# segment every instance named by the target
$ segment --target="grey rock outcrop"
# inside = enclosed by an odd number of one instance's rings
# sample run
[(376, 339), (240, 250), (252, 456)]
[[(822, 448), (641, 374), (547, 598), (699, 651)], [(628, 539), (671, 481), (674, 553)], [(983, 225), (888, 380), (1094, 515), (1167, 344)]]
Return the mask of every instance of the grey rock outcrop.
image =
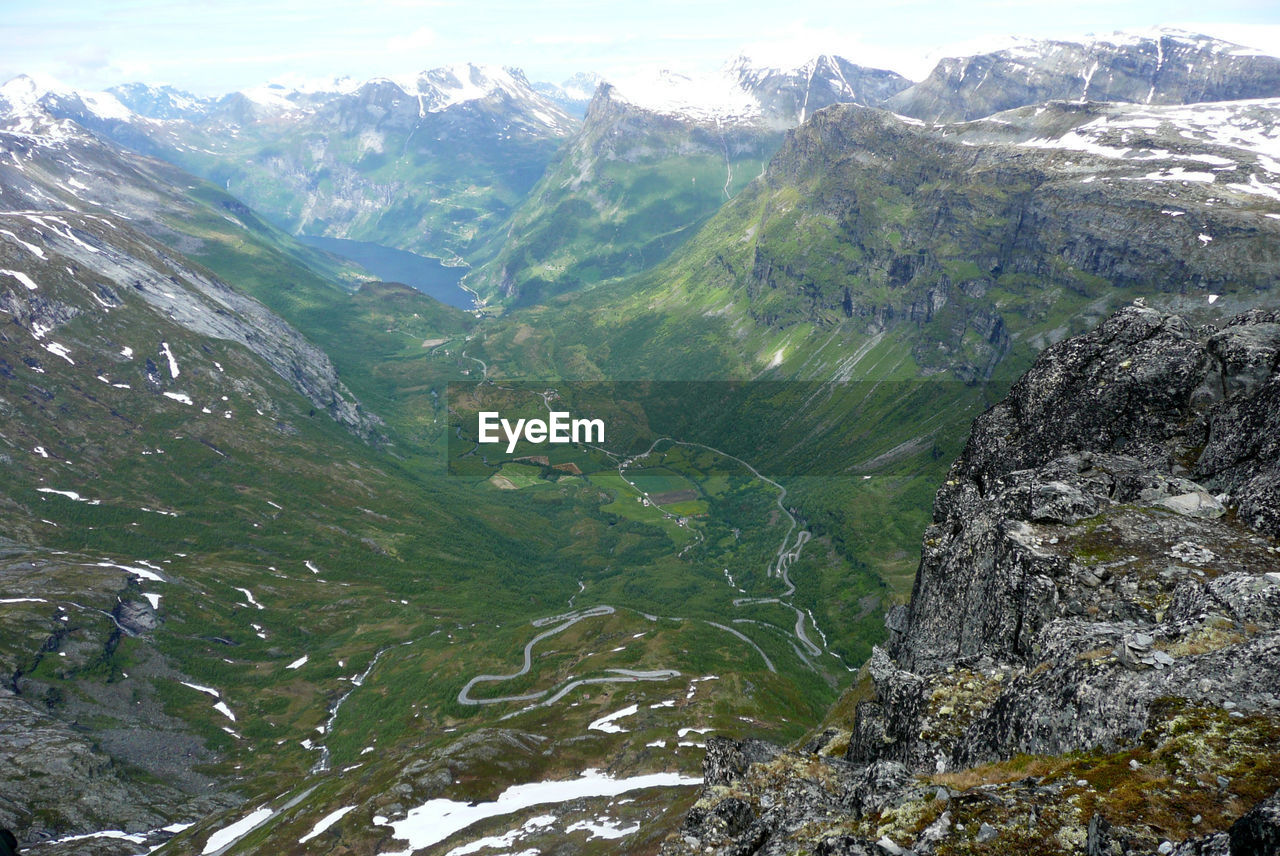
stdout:
[[(976, 419), (969, 442), (938, 492), (909, 609), (890, 612), (888, 644), (874, 651), (865, 671), (873, 696), (857, 705), (844, 758), (752, 751), (760, 760), (739, 774), (708, 776), (709, 789), (668, 854), (692, 840), (717, 852), (817, 852), (822, 829), (843, 826), (869, 852), (962, 852), (998, 844), (1016, 853), (1054, 823), (1045, 852), (1214, 853), (1229, 853), (1275, 853), (1278, 753), (1266, 743), (1280, 732), (1280, 519), (1280, 325), (1275, 312), (1253, 311), (1218, 329), (1194, 329), (1180, 318), (1132, 305), (1091, 332), (1050, 347), (998, 405)], [(753, 833), (768, 845), (737, 851), (704, 822), (725, 795), (744, 800), (760, 825), (765, 804), (786, 823)], [(1197, 817), (1178, 834), (1158, 835), (1142, 819), (1148, 802)], [(709, 744), (708, 769), (720, 770), (744, 752)], [(1018, 758), (1045, 758), (1024, 779), (998, 772)], [(1231, 753), (1258, 753), (1249, 770), (1234, 765)]]
[(124, 632), (134, 636), (149, 634), (160, 626), (160, 620), (155, 610), (149, 602), (140, 600), (119, 600), (111, 613), (118, 627)]
[(1229, 834), (1231, 856), (1245, 856), (1280, 853), (1280, 790), (1274, 795), (1256, 806), (1244, 815), (1232, 827)]

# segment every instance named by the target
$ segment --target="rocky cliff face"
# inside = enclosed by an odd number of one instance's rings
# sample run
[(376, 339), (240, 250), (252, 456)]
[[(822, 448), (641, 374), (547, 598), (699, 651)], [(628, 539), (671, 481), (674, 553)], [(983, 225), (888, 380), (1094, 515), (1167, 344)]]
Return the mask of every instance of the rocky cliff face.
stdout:
[(1058, 41), (1031, 41), (975, 56), (943, 59), (926, 79), (887, 101), (889, 107), (900, 113), (929, 121), (950, 121), (980, 118), (1004, 110), (1053, 100), (1129, 102), (1147, 104), (1174, 104), (1276, 97), (1280, 92), (1280, 59), (1206, 36), (1173, 30), (1144, 33), (1120, 33), (1083, 42)]
[[(1222, 312), (1218, 299), (1246, 283), (1253, 294), (1274, 282), (1275, 196), (1269, 158), (1242, 140), (1273, 124), (1274, 102), (1252, 102), (1207, 113), (1187, 108), (1059, 104), (1011, 111), (987, 121), (925, 127), (888, 113), (849, 105), (831, 106), (791, 133), (765, 174), (713, 220), (706, 233), (717, 254), (698, 279), (740, 290), (753, 321), (783, 330), (799, 324), (850, 325), (872, 334), (907, 325), (917, 328), (912, 356), (924, 371), (950, 371), (968, 379), (986, 377), (1022, 335), (1063, 339), (1079, 317), (1092, 314), (1114, 296), (1162, 295)], [(1254, 304), (1233, 301), (1229, 315)], [(1192, 176), (1186, 163), (1204, 163)]]
[(1222, 327), (1194, 329), (1181, 318), (1133, 305), (1089, 333), (1050, 347), (1001, 403), (976, 420), (970, 441), (938, 493), (911, 602), (888, 615), (890, 639), (870, 660), (854, 717), (793, 753), (749, 741), (709, 743), (706, 793), (665, 852), (784, 853), (1275, 853), (1280, 724), (1280, 517), (1280, 313), (1254, 310)]
[[(167, 237), (185, 253), (199, 251), (205, 242), (191, 234), (178, 236), (170, 219), (180, 206), (187, 206), (186, 218), (198, 210), (150, 172), (152, 162), (127, 156), (66, 120), (55, 120), (38, 106), (19, 118), (0, 118), (0, 152), (8, 157), (0, 172), (0, 197), (9, 209), (1, 215), (0, 270), (7, 274), (0, 286), (0, 309), (14, 319), (12, 329), (27, 329), (31, 334), (23, 352), (12, 351), (15, 360), (35, 360), (44, 340), (74, 318), (134, 317), (131, 335), (167, 322), (196, 337), (237, 343), (252, 352), (313, 405), (364, 439), (380, 436), (381, 419), (365, 411), (338, 376), (329, 356), (262, 304), (227, 285), (162, 243)], [(93, 349), (114, 360), (117, 344), (99, 335)], [(157, 395), (161, 377), (176, 381), (178, 373), (147, 371)], [(196, 216), (215, 216), (247, 229), (225, 213), (233, 209), (223, 206)], [(0, 345), (11, 345), (10, 337), (0, 333)]]

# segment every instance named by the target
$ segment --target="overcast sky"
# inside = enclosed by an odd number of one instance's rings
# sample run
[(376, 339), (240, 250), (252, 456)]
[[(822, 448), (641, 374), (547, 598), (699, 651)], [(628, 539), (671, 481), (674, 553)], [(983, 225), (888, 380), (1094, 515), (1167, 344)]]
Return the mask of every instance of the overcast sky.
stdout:
[(639, 2), (591, 2), (587, 0), (391, 0), (344, 4), (331, 0), (131, 0), (0, 0), (0, 80), (22, 73), (42, 73), (79, 88), (97, 89), (132, 80), (172, 84), (203, 94), (217, 94), (273, 80), (407, 74), (445, 64), (468, 61), (520, 67), (534, 80), (560, 81), (577, 71), (596, 71), (608, 77), (626, 77), (654, 66), (694, 72), (717, 66), (744, 49), (756, 55), (800, 57), (831, 51), (860, 64), (889, 67), (918, 80), (941, 54), (959, 53), (1003, 36), (1065, 36), (1168, 25), (1210, 33), (1280, 54), (1280, 3), (1275, 0), (1140, 0), (1073, 0), (1051, 4), (1040, 0), (877, 0), (790, 0), (784, 3), (747, 0), (643, 0)]

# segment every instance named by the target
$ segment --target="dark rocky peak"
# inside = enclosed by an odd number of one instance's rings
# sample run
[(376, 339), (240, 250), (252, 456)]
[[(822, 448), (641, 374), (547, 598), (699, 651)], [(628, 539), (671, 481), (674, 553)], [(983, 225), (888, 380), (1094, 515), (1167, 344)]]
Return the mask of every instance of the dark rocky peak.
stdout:
[(1272, 853), (1280, 834), (1280, 696), (1280, 313), (1258, 308), (1221, 327), (1194, 327), (1181, 318), (1134, 304), (1091, 331), (1048, 348), (1002, 402), (975, 420), (971, 440), (939, 490), (910, 605), (889, 612), (889, 645), (872, 653), (854, 720), (825, 733), (800, 751), (768, 752), (753, 744), (708, 742), (706, 791), (667, 854), (744, 846), (743, 853), (974, 853), (1001, 852), (1141, 854)]
[(890, 99), (887, 106), (898, 112), (931, 122), (974, 119), (1012, 108), (1054, 100), (1116, 101), (1149, 104), (1176, 104), (1272, 97), (1280, 96), (1280, 59), (1254, 50), (1201, 35), (1172, 30), (1159, 30), (1146, 33), (1119, 33), (1086, 41), (1027, 40), (1011, 47), (972, 56), (943, 59), (925, 80)]
[(962, 484), (973, 483), (984, 495), (1011, 472), (1039, 468), (1065, 456), (1093, 453), (1134, 457), (1148, 470), (1173, 477), (1193, 477), (1218, 490), (1230, 490), (1240, 512), (1260, 532), (1280, 538), (1280, 518), (1266, 511), (1280, 506), (1274, 483), (1280, 476), (1280, 446), (1264, 425), (1280, 425), (1280, 408), (1274, 398), (1280, 387), (1276, 374), (1280, 356), (1280, 320), (1274, 311), (1256, 310), (1231, 320), (1222, 330), (1194, 329), (1180, 317), (1135, 305), (1118, 312), (1095, 330), (1050, 347), (1012, 389), (1008, 397), (977, 420), (966, 447), (940, 494), (935, 520), (947, 516), (949, 499)]
[[(1145, 540), (1154, 561), (1181, 541), (1196, 545), (1211, 537), (1224, 548), (1235, 539), (1243, 545), (1236, 566), (1280, 564), (1256, 546), (1280, 535), (1280, 377), (1280, 325), (1271, 311), (1240, 316), (1222, 330), (1193, 330), (1182, 318), (1131, 305), (1092, 331), (1050, 347), (1012, 388), (1007, 398), (976, 420), (967, 446), (935, 499), (934, 525), (928, 532), (908, 619), (893, 636), (889, 652), (906, 668), (929, 671), (975, 658), (1031, 657), (1040, 628), (1066, 608), (1078, 614), (1096, 600), (1096, 614), (1151, 621), (1160, 610), (1121, 605), (1053, 581), (1074, 578), (1100, 585), (1103, 578), (1077, 555), (1083, 520), (1115, 525), (1108, 554), (1121, 543), (1137, 551)], [(1233, 528), (1199, 531), (1229, 512)], [(1152, 513), (1154, 518), (1138, 532), (1130, 528)]]

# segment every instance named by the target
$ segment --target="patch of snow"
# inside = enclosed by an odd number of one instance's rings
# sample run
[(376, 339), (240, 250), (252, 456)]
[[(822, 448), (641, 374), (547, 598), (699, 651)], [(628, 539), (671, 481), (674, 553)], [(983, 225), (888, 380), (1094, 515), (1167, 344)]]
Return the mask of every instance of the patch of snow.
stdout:
[(469, 803), (437, 798), (411, 809), (404, 820), (393, 821), (381, 816), (373, 818), (375, 825), (390, 826), (395, 838), (407, 841), (410, 852), (423, 849), (441, 841), (481, 820), (504, 815), (535, 806), (560, 803), (591, 797), (609, 797), (645, 788), (700, 785), (703, 779), (672, 773), (657, 773), (614, 779), (594, 769), (587, 769), (578, 779), (527, 783), (509, 787), (494, 801)]
[(178, 365), (173, 355), (167, 342), (162, 342), (160, 348), (161, 353), (167, 358), (172, 379), (176, 379), (180, 373)]
[(214, 709), (221, 713), (233, 722), (235, 722), (236, 718), (234, 714), (226, 704), (225, 702), (219, 701), (214, 705)]
[(0, 269), (0, 274), (4, 274), (12, 277), (16, 279), (29, 290), (34, 291), (38, 289), (36, 283), (24, 272), (5, 269)]
[(255, 599), (251, 591), (248, 588), (232, 587), (244, 594), (249, 605), (253, 606), (260, 610), (265, 608), (257, 601)]
[(553, 815), (538, 815), (529, 819), (519, 827), (510, 830), (498, 836), (486, 836), (451, 849), (445, 856), (466, 856), (484, 849), (506, 849), (512, 847), (518, 840), (531, 833), (545, 830), (553, 826), (557, 818)]
[(192, 689), (209, 695), (215, 698), (220, 698), (220, 692), (213, 688), (188, 682), (182, 680), (181, 684)]
[(627, 730), (615, 724), (615, 720), (634, 715), (638, 710), (638, 705), (634, 704), (589, 723), (588, 730), (595, 730), (607, 733), (622, 733)]
[(339, 821), (343, 817), (357, 807), (353, 805), (335, 810), (315, 824), (311, 831), (298, 840), (298, 844), (304, 844), (308, 841), (318, 836), (327, 830)]
[(133, 844), (145, 844), (147, 839), (145, 835), (132, 834), (116, 830), (108, 830), (97, 832), (70, 836), (46, 842), (50, 845), (61, 844), (96, 839), (111, 839), (127, 841)]
[(160, 594), (150, 593), (143, 593), (143, 597), (149, 601), (154, 609), (158, 609), (160, 604), (161, 596)]
[(163, 394), (164, 396), (189, 406), (193, 406), (193, 400), (185, 393), (177, 393), (166, 391)]
[(8, 236), (21, 245), (38, 258), (42, 259), (46, 259), (43, 248), (37, 245), (29, 243), (21, 238), (11, 231), (6, 229), (0, 229), (0, 233)]
[(273, 814), (272, 810), (264, 806), (237, 822), (215, 832), (209, 837), (202, 852), (202, 856), (208, 856), (232, 844), (270, 818)]
[(621, 838), (639, 831), (640, 827), (639, 822), (635, 822), (632, 826), (624, 828), (619, 821), (608, 818), (597, 817), (594, 821), (584, 820), (575, 822), (566, 827), (565, 832), (570, 833), (576, 831), (584, 830), (590, 833), (590, 841), (598, 838), (609, 840)]
[(90, 500), (80, 495), (76, 492), (43, 487), (36, 490), (41, 493), (54, 494), (63, 496), (74, 501), (83, 502), (87, 502), (94, 505), (100, 504), (100, 500)]
[(74, 365), (74, 361), (69, 356), (69, 351), (65, 346), (55, 342), (42, 343), (42, 347), (49, 352), (66, 360), (69, 364)]
[(309, 659), (309, 655), (303, 655), (303, 656), (294, 661), (286, 666), (286, 669), (295, 670), (300, 668), (307, 663)]
[(123, 565), (105, 561), (97, 562), (97, 567), (112, 567), (124, 570), (148, 581), (161, 582), (168, 582), (163, 577), (152, 571), (132, 566)]
[(1188, 171), (1181, 167), (1174, 167), (1167, 170), (1150, 172), (1140, 178), (1130, 178), (1125, 180), (1174, 181), (1189, 181), (1201, 183), (1213, 183), (1215, 179), (1214, 173)]

